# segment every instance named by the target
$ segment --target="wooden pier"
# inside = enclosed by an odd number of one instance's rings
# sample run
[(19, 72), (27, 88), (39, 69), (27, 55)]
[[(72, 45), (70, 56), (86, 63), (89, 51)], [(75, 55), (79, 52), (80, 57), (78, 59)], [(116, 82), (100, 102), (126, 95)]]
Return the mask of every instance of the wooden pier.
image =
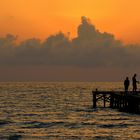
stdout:
[(140, 91), (134, 92), (136, 93), (131, 92), (127, 92), (127, 93), (123, 91), (101, 91), (95, 90), (97, 91), (92, 91), (93, 95), (93, 108), (96, 108), (97, 106), (97, 104), (100, 100), (103, 104), (103, 107), (106, 107), (107, 103), (108, 104), (110, 108), (117, 109), (119, 109), (121, 111), (133, 113), (137, 113), (140, 114)]

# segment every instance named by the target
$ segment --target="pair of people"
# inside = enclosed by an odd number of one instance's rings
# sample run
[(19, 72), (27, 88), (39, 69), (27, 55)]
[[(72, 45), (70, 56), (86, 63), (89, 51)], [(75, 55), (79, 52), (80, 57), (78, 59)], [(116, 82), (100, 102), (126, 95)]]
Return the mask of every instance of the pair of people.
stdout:
[[(132, 76), (132, 80), (133, 92), (136, 92), (137, 90), (137, 85), (138, 81), (136, 79), (137, 74), (134, 74), (133, 78)], [(129, 78), (127, 76), (124, 82), (124, 87), (126, 92), (127, 92), (130, 84)]]

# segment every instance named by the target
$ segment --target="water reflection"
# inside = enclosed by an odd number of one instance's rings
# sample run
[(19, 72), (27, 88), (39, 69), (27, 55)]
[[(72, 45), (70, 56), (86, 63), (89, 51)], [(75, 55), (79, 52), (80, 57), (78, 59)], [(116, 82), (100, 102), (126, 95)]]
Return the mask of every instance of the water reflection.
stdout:
[(139, 115), (136, 115), (119, 112), (108, 108), (104, 109), (105, 108), (92, 109), (92, 96), (91, 91), (97, 87), (103, 90), (123, 89), (123, 83), (1, 83), (0, 88), (0, 139), (17, 139), (24, 140), (35, 139), (39, 140), (50, 139), (56, 139), (60, 140), (65, 139), (71, 140), (86, 139), (104, 139), (108, 140), (115, 139), (140, 139), (140, 124)]

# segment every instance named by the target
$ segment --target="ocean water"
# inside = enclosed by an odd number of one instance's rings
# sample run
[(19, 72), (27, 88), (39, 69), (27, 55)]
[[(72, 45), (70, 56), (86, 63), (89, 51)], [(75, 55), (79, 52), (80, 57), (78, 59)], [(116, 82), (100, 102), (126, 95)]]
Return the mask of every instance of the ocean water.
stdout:
[(97, 88), (101, 90), (123, 90), (123, 83), (92, 83), (88, 82), (82, 83), (83, 82), (75, 83), (66, 82), (42, 83), (31, 83), (0, 83), (0, 140), (140, 140), (140, 115), (126, 113), (115, 110), (108, 108), (104, 108), (100, 107), (102, 103), (99, 103), (99, 108), (95, 109), (92, 109), (92, 95), (91, 91)]

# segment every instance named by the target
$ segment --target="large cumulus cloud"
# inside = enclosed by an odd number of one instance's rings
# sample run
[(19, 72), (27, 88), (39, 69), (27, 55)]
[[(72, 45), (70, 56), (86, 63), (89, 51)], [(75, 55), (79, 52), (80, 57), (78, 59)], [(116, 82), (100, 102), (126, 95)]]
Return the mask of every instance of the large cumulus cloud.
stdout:
[(85, 17), (81, 17), (81, 23), (77, 29), (77, 37), (70, 39), (64, 33), (60, 32), (54, 35), (49, 36), (46, 40), (42, 41), (35, 38), (26, 40), (16, 44), (17, 37), (13, 35), (8, 35), (0, 39), (0, 65), (31, 65), (66, 66), (91, 67), (128, 67), (132, 67), (136, 66), (139, 67), (139, 63), (140, 55), (139, 56), (140, 48), (138, 45), (123, 45), (121, 41), (115, 39), (115, 38), (111, 33), (101, 32), (95, 28), (95, 26), (91, 23), (89, 19)]

